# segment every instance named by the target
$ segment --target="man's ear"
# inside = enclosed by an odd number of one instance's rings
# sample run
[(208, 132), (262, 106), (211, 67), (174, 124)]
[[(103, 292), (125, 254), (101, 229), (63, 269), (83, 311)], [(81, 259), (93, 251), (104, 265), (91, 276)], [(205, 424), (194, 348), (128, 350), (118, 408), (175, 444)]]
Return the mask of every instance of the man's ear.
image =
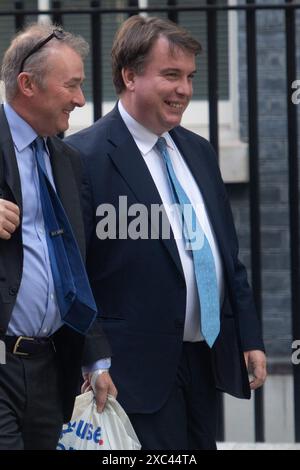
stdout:
[(131, 69), (127, 68), (123, 68), (122, 71), (122, 75), (123, 81), (127, 90), (130, 91), (134, 91), (135, 87), (135, 81), (136, 73)]
[(31, 97), (34, 93), (34, 83), (31, 74), (30, 74), (26, 72), (21, 72), (23, 73), (20, 73), (17, 79), (19, 91), (21, 94), (27, 97)]

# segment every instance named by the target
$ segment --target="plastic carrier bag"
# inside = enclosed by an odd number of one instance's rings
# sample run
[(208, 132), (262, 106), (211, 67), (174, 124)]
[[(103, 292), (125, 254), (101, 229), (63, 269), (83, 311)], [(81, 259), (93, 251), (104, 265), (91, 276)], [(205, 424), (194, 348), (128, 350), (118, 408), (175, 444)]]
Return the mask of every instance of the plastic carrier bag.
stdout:
[(134, 430), (127, 415), (119, 403), (113, 397), (109, 395), (103, 412), (98, 414), (93, 392), (90, 391), (76, 397), (75, 404), (71, 420), (68, 424), (64, 425), (61, 434), (56, 450), (140, 450), (141, 446)]

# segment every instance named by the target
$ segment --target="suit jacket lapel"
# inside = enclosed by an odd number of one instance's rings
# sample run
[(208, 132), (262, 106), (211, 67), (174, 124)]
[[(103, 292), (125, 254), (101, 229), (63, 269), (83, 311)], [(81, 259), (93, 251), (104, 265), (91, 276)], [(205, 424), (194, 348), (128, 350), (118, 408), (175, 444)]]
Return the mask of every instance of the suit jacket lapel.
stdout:
[(22, 211), (22, 199), (21, 186), (19, 172), (12, 139), (7, 120), (4, 112), (3, 105), (0, 108), (0, 147), (2, 151), (3, 163), (5, 164), (0, 166), (0, 170), (4, 171), (5, 173), (0, 180), (4, 180), (9, 187), (12, 193), (16, 203)]
[[(111, 149), (108, 153), (110, 157), (120, 173), (126, 181), (132, 192), (135, 196), (138, 202), (145, 205), (147, 208), (150, 221), (151, 221), (151, 205), (155, 204), (162, 205), (162, 201), (145, 162), (142, 156), (126, 126), (121, 118), (117, 108), (113, 113), (114, 124), (109, 127), (111, 131), (107, 138), (111, 145)], [(169, 252), (178, 269), (183, 276), (183, 272), (177, 246), (172, 231), (170, 239), (160, 239)]]
[(81, 252), (83, 259), (85, 259), (85, 238), (82, 217), (82, 213), (79, 192), (74, 175), (73, 169), (68, 152), (68, 147), (57, 138), (48, 138), (47, 143), (50, 153), (51, 162), (54, 179), (57, 192), (63, 205)]

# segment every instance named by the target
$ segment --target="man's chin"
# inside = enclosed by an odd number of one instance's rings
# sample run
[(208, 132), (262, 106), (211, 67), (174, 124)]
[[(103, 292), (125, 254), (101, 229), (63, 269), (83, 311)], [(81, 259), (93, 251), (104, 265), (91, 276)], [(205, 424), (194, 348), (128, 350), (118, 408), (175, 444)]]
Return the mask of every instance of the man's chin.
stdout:
[(69, 122), (67, 125), (61, 126), (60, 126), (58, 131), (57, 134), (61, 134), (65, 132), (69, 129)]
[(168, 132), (169, 131), (178, 126), (181, 124), (182, 117), (181, 117), (177, 119), (173, 119), (173, 120), (168, 122), (167, 124), (168, 128)]

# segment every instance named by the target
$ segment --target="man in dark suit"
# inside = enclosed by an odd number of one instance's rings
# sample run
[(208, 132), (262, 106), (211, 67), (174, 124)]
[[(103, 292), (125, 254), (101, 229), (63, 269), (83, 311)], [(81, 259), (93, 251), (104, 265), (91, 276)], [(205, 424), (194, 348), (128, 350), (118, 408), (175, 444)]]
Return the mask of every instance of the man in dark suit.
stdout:
[[(36, 449), (55, 449), (63, 423), (70, 419), (80, 379), (80, 368), (83, 363), (87, 386), (93, 375), (98, 409), (103, 409), (108, 392), (117, 395), (109, 374), (110, 347), (99, 325), (92, 326), (93, 318), (85, 322), (84, 315), (95, 315), (94, 303), (86, 277), (82, 261), (85, 257), (85, 243), (80, 194), (82, 175), (80, 159), (76, 152), (54, 135), (67, 130), (70, 112), (77, 106), (83, 106), (85, 101), (81, 88), (84, 77), (83, 60), (88, 50), (85, 40), (50, 26), (32, 25), (13, 40), (3, 59), (2, 72), (7, 101), (0, 109), (0, 335), (2, 350), (6, 351), (5, 364), (0, 363), (0, 450)], [(57, 273), (61, 282), (73, 282), (76, 287), (70, 298), (60, 300), (57, 281), (53, 269), (54, 263), (60, 262), (51, 252), (51, 237), (62, 237), (63, 250), (71, 267), (76, 265), (82, 277), (80, 287), (73, 269), (72, 276), (65, 279), (62, 272)], [(61, 229), (56, 232), (48, 232), (49, 221), (44, 210), (42, 178), (47, 184), (47, 193), (53, 204), (62, 204), (59, 221)], [(43, 144), (39, 156), (34, 144), (39, 140)], [(65, 306), (66, 317), (62, 317), (61, 305)], [(45, 171), (39, 169), (38, 157)], [(67, 246), (73, 249), (71, 259)]]
[[(180, 126), (182, 115), (192, 96), (192, 83), (195, 72), (195, 57), (201, 45), (175, 24), (155, 18), (133, 16), (122, 25), (116, 36), (112, 50), (114, 84), (120, 100), (114, 110), (91, 126), (66, 140), (83, 155), (90, 183), (86, 188), (86, 216), (94, 219), (88, 225), (90, 234), (88, 270), (94, 295), (101, 311), (100, 321), (111, 342), (114, 358), (111, 374), (119, 390), (119, 400), (129, 415), (144, 449), (215, 449), (216, 415), (216, 387), (240, 398), (250, 398), (250, 390), (262, 385), (267, 374), (262, 336), (244, 266), (238, 261), (238, 245), (229, 204), (213, 149), (206, 140)], [(200, 247), (188, 249), (187, 241), (193, 239), (182, 234), (190, 229), (186, 217), (171, 209), (186, 206), (197, 216), (197, 233), (201, 234)], [(249, 384), (247, 367), (254, 373)], [(169, 237), (166, 228), (166, 220), (171, 226)], [(164, 219), (158, 224), (157, 212)]]

